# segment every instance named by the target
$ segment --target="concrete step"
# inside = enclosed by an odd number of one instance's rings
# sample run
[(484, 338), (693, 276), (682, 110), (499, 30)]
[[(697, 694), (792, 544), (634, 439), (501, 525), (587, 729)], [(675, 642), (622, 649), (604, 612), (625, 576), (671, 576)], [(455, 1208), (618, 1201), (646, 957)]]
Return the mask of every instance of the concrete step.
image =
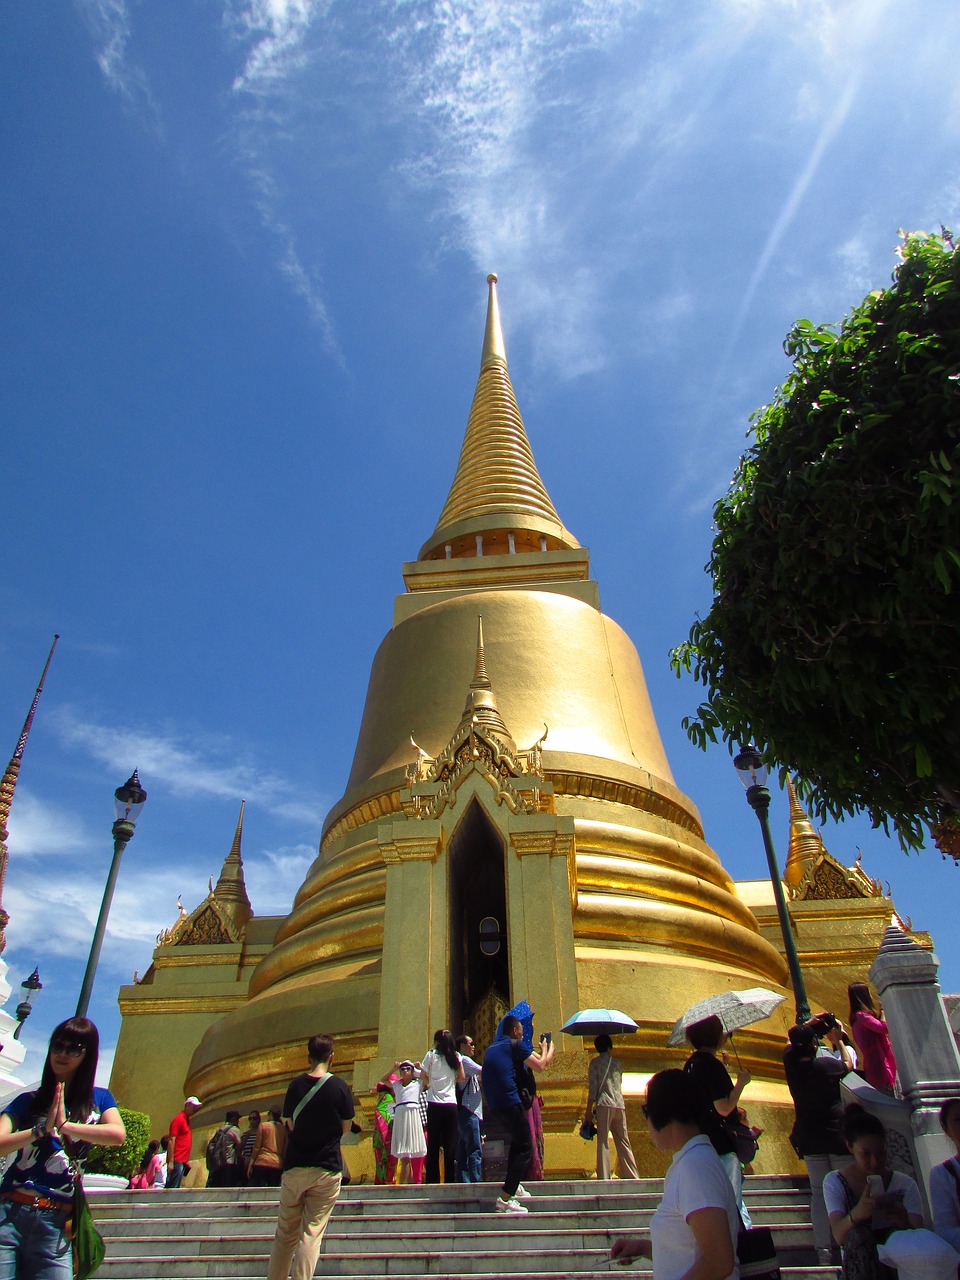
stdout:
[[(109, 1196), (89, 1196), (99, 1218), (106, 1221), (131, 1217), (171, 1220), (225, 1215), (267, 1219), (275, 1216), (279, 1191), (271, 1189), (269, 1196), (251, 1200), (246, 1191), (234, 1192), (232, 1199), (214, 1198), (204, 1190), (188, 1201), (173, 1202), (172, 1193), (131, 1193)], [(498, 1191), (497, 1185), (477, 1184), (456, 1189), (439, 1186), (412, 1188), (415, 1194), (401, 1194), (406, 1188), (375, 1188), (384, 1194), (362, 1197), (341, 1195), (337, 1207), (338, 1215), (372, 1217), (386, 1215), (411, 1218), (433, 1213), (466, 1214), (489, 1211)], [(569, 1184), (570, 1191), (545, 1190), (550, 1183), (536, 1183), (531, 1189), (533, 1203), (556, 1212), (602, 1212), (653, 1211), (661, 1199), (662, 1189), (620, 1192), (612, 1196), (596, 1188), (581, 1191), (580, 1184)], [(789, 1187), (770, 1187), (751, 1192), (746, 1198), (751, 1213), (788, 1205), (801, 1208), (809, 1204), (809, 1193)]]
[[(606, 1261), (601, 1265), (588, 1264), (575, 1270), (567, 1264), (560, 1270), (544, 1270), (537, 1266), (535, 1280), (568, 1280), (579, 1275), (599, 1277), (620, 1273), (628, 1280), (630, 1276), (651, 1276), (651, 1271), (635, 1265), (628, 1268), (619, 1268)], [(233, 1259), (224, 1270), (201, 1270), (188, 1274), (198, 1277), (227, 1277), (231, 1280), (263, 1280), (265, 1272), (262, 1260), (252, 1259), (245, 1264), (243, 1259)], [(823, 1266), (811, 1264), (781, 1266), (782, 1280), (836, 1280), (840, 1269), (836, 1266)], [(106, 1263), (96, 1274), (115, 1280), (154, 1280), (159, 1274), (155, 1269), (137, 1269), (135, 1264), (119, 1270), (110, 1271)], [(457, 1280), (461, 1271), (441, 1269), (433, 1272), (396, 1270), (389, 1272), (390, 1280), (421, 1280), (424, 1275), (439, 1277), (443, 1280)], [(470, 1272), (471, 1280), (502, 1280), (503, 1271), (492, 1272)], [(316, 1273), (318, 1278), (336, 1273), (324, 1270), (324, 1264), (322, 1259)], [(163, 1273), (170, 1274), (190, 1277), (184, 1272)], [(363, 1280), (355, 1275), (352, 1280)]]
[[(370, 1254), (366, 1255), (323, 1253), (316, 1272), (318, 1277), (337, 1276), (363, 1280), (384, 1276), (452, 1277), (468, 1275), (472, 1278), (529, 1275), (533, 1261), (538, 1280), (547, 1276), (606, 1275), (613, 1273), (650, 1275), (649, 1268), (621, 1268), (611, 1263), (606, 1249), (572, 1254), (561, 1250), (542, 1250), (537, 1255), (506, 1258), (500, 1254), (460, 1255), (454, 1256), (410, 1251), (402, 1256)], [(114, 1280), (152, 1280), (161, 1275), (191, 1280), (198, 1277), (225, 1277), (235, 1280), (248, 1276), (263, 1280), (266, 1266), (266, 1256), (237, 1254), (189, 1260), (138, 1257), (105, 1261), (97, 1275)], [(836, 1267), (820, 1267), (812, 1263), (781, 1267), (784, 1276), (816, 1275), (833, 1280), (837, 1272)]]
[[(616, 1235), (642, 1229), (659, 1201), (663, 1184), (658, 1180), (603, 1182), (581, 1180), (532, 1183), (527, 1217), (498, 1216), (492, 1207), (498, 1187), (490, 1184), (392, 1187), (351, 1186), (342, 1192), (325, 1238), (317, 1276), (345, 1276), (360, 1280), (471, 1276), (471, 1280), (491, 1280), (528, 1273), (534, 1257), (538, 1280), (581, 1275), (609, 1275), (621, 1270), (609, 1262), (609, 1247)], [(277, 1188), (91, 1195), (91, 1204), (107, 1243), (107, 1257), (98, 1275), (104, 1280), (189, 1280), (198, 1277), (262, 1280), (271, 1246), (278, 1202)], [(817, 1267), (811, 1244), (808, 1190), (800, 1178), (750, 1178), (746, 1199), (757, 1223), (773, 1228), (784, 1277), (793, 1280), (806, 1276), (834, 1280), (836, 1269)], [(623, 1273), (650, 1274), (637, 1265)]]

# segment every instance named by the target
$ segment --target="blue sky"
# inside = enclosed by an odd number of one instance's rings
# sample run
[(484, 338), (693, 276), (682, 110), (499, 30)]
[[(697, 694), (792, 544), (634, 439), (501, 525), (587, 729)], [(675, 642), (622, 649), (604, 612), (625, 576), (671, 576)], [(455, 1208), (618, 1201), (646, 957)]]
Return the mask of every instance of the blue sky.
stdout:
[[(27, 750), (11, 818), (7, 962), (14, 987), (38, 964), (45, 984), (26, 1032), (33, 1062), (54, 1022), (72, 1013), (111, 852), (112, 792), (137, 765), (150, 798), (124, 859), (92, 1007), (108, 1053), (117, 1036), (116, 986), (148, 966), (155, 934), (202, 899), (231, 843), (241, 798), (247, 801), (243, 855), (256, 911), (285, 911), (315, 851), (324, 812), (343, 793), (373, 654), (389, 624), (401, 568), (431, 532), (450, 485), (478, 369), (488, 272), (496, 269), (511, 375), (541, 473), (564, 523), (590, 550), (604, 608), (636, 641), (676, 781), (700, 806), (710, 842), (737, 878), (763, 875), (760, 836), (724, 749), (697, 753), (679, 727), (699, 688), (670, 674), (666, 656), (711, 599), (706, 575), (712, 504), (730, 481), (753, 410), (769, 400), (788, 368), (780, 343), (794, 319), (835, 320), (893, 272), (897, 229), (960, 225), (960, 33), (952, 0), (892, 4), (879, 0), (690, 0), (682, 5), (636, 0), (163, 0), (7, 5), (1, 46), (2, 327), (4, 609), (0, 618), (0, 756), (12, 752), (54, 631), (62, 634)], [(900, 911), (934, 934), (945, 990), (960, 990), (960, 946), (954, 926), (958, 871), (933, 852), (909, 859), (863, 821), (824, 829), (830, 851), (892, 885)], [(776, 795), (772, 812), (781, 861), (786, 853), (786, 800)]]

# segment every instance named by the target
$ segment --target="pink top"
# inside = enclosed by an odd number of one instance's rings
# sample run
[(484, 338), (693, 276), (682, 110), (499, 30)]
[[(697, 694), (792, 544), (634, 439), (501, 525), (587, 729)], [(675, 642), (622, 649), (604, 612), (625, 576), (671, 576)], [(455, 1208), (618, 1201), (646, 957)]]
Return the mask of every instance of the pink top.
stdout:
[(860, 1009), (853, 1018), (851, 1026), (853, 1036), (860, 1053), (860, 1074), (874, 1087), (888, 1092), (893, 1089), (896, 1076), (896, 1063), (890, 1041), (886, 1023), (872, 1014)]

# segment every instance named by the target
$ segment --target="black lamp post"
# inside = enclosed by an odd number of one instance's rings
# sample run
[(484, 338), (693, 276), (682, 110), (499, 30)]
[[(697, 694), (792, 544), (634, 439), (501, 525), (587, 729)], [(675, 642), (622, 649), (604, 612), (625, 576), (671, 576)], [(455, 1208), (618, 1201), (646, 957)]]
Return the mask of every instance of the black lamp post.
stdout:
[(115, 791), (115, 804), (116, 820), (113, 825), (114, 853), (104, 892), (97, 923), (85, 972), (75, 1016), (86, 1017), (104, 935), (123, 851), (134, 834), (135, 824), (147, 797), (135, 769), (128, 781)]
[(770, 792), (766, 785), (768, 771), (756, 746), (752, 743), (742, 747), (733, 764), (746, 790), (747, 799), (759, 820), (773, 888), (785, 953), (796, 1003), (796, 1022), (800, 1024), (810, 1020), (811, 1012), (806, 993), (795, 940), (784, 894), (769, 823)]
[(43, 988), (39, 976), (38, 967), (33, 972), (21, 985), (25, 993), (23, 998), (17, 1007), (15, 1016), (18, 1024), (14, 1033), (14, 1039), (19, 1041), (24, 1023), (32, 1011), (32, 1002), (34, 994)]

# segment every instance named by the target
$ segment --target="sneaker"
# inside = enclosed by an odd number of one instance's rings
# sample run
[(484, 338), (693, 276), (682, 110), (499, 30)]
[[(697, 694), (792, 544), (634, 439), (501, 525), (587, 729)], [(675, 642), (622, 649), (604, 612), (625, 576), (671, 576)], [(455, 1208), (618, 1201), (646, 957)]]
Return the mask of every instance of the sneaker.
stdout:
[(521, 1183), (517, 1188), (514, 1198), (518, 1200), (522, 1200), (531, 1198), (531, 1194)]
[(527, 1208), (520, 1204), (516, 1197), (506, 1198), (498, 1197), (496, 1201), (495, 1208), (496, 1212), (509, 1215), (526, 1215), (528, 1212)]

